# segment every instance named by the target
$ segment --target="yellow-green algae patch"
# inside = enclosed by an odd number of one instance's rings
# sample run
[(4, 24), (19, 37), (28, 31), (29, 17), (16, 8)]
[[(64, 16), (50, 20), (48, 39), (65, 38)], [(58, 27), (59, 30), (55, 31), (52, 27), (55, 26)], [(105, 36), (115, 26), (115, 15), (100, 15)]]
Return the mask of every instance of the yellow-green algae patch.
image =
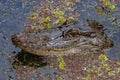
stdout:
[[(110, 65), (108, 63), (109, 59), (108, 58), (105, 54), (101, 54), (98, 56), (98, 60), (96, 60), (93, 67), (92, 67), (89, 69), (87, 69), (87, 76), (82, 78), (82, 80), (91, 80), (93, 76), (94, 78), (96, 74), (98, 76), (101, 77), (107, 77), (105, 78), (117, 75), (120, 71), (120, 68), (115, 68), (115, 69)], [(119, 66), (120, 64), (118, 63), (120, 63), (118, 60), (117, 63)], [(98, 64), (100, 65), (95, 65), (96, 64)], [(103, 76), (106, 75), (108, 76)], [(97, 62), (98, 63), (96, 63), (96, 62)]]
[[(54, 58), (56, 57), (52, 58), (52, 60), (48, 63), (52, 64), (52, 65), (56, 70), (57, 68), (58, 73), (56, 73), (56, 78), (57, 80), (60, 76), (63, 80), (67, 79), (76, 80), (100, 80), (98, 79), (103, 80), (110, 80), (108, 79), (117, 80), (119, 78), (120, 72), (120, 68), (119, 61), (115, 60), (113, 60), (109, 59), (105, 53), (104, 52), (100, 52), (99, 54), (99, 51), (96, 55), (96, 53), (92, 53), (87, 55), (77, 55), (67, 56), (59, 57), (59, 60), (58, 57)], [(63, 65), (65, 66), (62, 66)]]

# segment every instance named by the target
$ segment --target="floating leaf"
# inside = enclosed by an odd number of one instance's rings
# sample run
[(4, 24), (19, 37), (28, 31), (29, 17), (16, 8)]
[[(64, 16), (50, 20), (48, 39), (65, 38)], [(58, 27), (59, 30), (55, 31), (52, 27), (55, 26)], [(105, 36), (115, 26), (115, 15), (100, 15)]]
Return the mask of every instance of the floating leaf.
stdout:
[(106, 67), (107, 72), (108, 71), (112, 70), (112, 68), (108, 66), (109, 67)]
[(105, 67), (109, 67), (108, 64), (103, 61), (102, 60), (102, 65)]
[(69, 6), (73, 4), (72, 2), (67, 2), (66, 5)]
[(53, 23), (55, 24), (59, 24), (59, 19), (58, 19)]
[(63, 24), (66, 20), (67, 19), (63, 16), (59, 16), (59, 18), (53, 23), (56, 24)]
[(50, 11), (50, 9), (48, 8), (44, 9), (47, 11)]
[(89, 77), (93, 77), (95, 73), (93, 72), (95, 71), (89, 71), (88, 75)]
[(40, 17), (42, 18), (39, 19), (39, 23), (44, 23), (45, 18)]
[(57, 80), (63, 80), (62, 77), (58, 77)]
[(30, 13), (28, 17), (31, 19), (36, 19), (38, 16), (38, 14), (36, 13)]
[(47, 24), (47, 28), (49, 28), (50, 30), (51, 27), (49, 23)]
[(83, 78), (81, 79), (83, 80), (89, 80), (89, 78), (87, 77)]
[(68, 19), (69, 20), (74, 20), (74, 17), (73, 16), (69, 16)]
[(99, 55), (98, 59), (99, 59), (103, 61), (107, 61), (108, 59), (106, 55), (102, 54), (100, 55)]
[(115, 74), (116, 76), (115, 71), (112, 71), (108, 72), (109, 77), (110, 76), (114, 76)]
[(98, 72), (102, 71), (102, 68), (94, 65), (92, 69), (93, 70), (96, 72)]
[(119, 73), (120, 72), (120, 68), (117, 68), (117, 73)]
[(43, 26), (46, 28), (51, 28), (50, 24), (48, 23), (43, 23)]
[(32, 29), (36, 28), (36, 26), (31, 26)]
[(92, 76), (93, 77), (95, 74), (95, 73), (92, 69), (90, 72), (89, 70), (87, 77), (82, 78), (82, 80), (90, 80)]
[(99, 9), (97, 9), (96, 12), (98, 14), (103, 14), (105, 12), (103, 10)]
[(50, 17), (48, 15), (44, 20), (44, 22), (49, 22), (50, 21)]
[(115, 9), (116, 8), (115, 5), (111, 4), (108, 0), (102, 0), (106, 6), (107, 6), (111, 9)]
[(59, 17), (59, 16), (63, 16), (64, 14), (64, 12), (59, 10), (60, 9), (54, 9), (53, 12), (53, 14)]
[(48, 16), (45, 18), (40, 18), (39, 21), (41, 23), (47, 22), (51, 21), (50, 17)]
[(59, 63), (59, 67), (60, 69), (64, 69), (66, 65), (63, 58), (62, 58), (60, 55), (57, 59)]
[(117, 64), (120, 65), (120, 62), (118, 61), (117, 60)]
[(99, 76), (102, 77), (103, 75), (103, 73), (96, 74)]
[(63, 16), (59, 16), (60, 25), (61, 24), (63, 24), (66, 20), (67, 19)]
[(108, 6), (112, 9), (115, 9), (116, 8), (115, 5), (110, 4), (112, 5)]
[(48, 16), (45, 18), (41, 18), (39, 19), (39, 23), (43, 24), (41, 25), (47, 28), (51, 28), (51, 26), (49, 22), (51, 21), (50, 17)]

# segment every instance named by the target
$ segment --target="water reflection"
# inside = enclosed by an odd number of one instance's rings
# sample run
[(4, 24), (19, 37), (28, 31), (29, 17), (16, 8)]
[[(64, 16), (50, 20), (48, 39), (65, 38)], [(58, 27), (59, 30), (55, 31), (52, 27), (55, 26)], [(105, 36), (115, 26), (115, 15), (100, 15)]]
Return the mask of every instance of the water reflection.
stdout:
[(33, 67), (37, 67), (35, 68), (39, 67), (43, 67), (47, 65), (47, 62), (45, 62), (45, 57), (43, 56), (39, 56), (28, 53), (22, 50), (21, 49), (21, 53), (20, 51), (17, 55), (14, 56), (14, 60), (13, 64), (12, 64), (14, 68), (19, 68), (19, 66), (24, 66)]

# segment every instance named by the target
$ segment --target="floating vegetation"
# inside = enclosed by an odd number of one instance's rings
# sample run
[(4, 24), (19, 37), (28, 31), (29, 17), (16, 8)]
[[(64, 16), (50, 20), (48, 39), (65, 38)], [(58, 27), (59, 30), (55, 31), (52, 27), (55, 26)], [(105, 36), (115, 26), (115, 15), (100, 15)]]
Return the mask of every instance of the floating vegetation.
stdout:
[(106, 62), (108, 59), (106, 55), (105, 54), (101, 54), (98, 59), (99, 59), (103, 62)]
[(63, 58), (62, 58), (60, 55), (57, 59), (59, 63), (59, 68), (63, 70), (64, 68), (65, 70), (66, 65)]
[[(105, 54), (101, 54), (97, 57), (99, 58), (94, 62), (96, 63), (92, 62), (95, 64), (99, 64), (100, 65), (95, 65), (90, 67), (92, 68), (88, 69), (88, 73), (87, 76), (82, 78), (82, 80), (91, 80), (93, 77), (98, 76), (102, 78), (102, 77), (106, 77), (110, 76), (108, 77), (115, 76), (120, 72), (120, 68), (119, 67), (114, 69), (113, 66), (112, 66), (108, 64), (109, 62), (109, 60)], [(118, 61), (117, 63), (119, 63)]]
[(62, 77), (58, 77), (57, 80), (63, 80)]
[(102, 0), (104, 4), (110, 8), (111, 9), (115, 9), (116, 8), (115, 5), (112, 4), (108, 1), (110, 0)]
[(118, 22), (118, 18), (112, 13), (113, 11), (113, 9), (111, 9), (105, 5), (101, 4), (98, 6), (94, 8), (97, 10), (95, 10), (97, 14), (104, 15), (104, 13), (106, 18), (108, 16), (107, 20), (108, 19), (109, 20), (114, 24), (118, 24), (119, 26)]
[(35, 13), (30, 13), (28, 17), (31, 19), (37, 19), (38, 15), (38, 14), (34, 12)]
[[(53, 0), (51, 1), (41, 0), (40, 5), (37, 5), (33, 7), (34, 11), (33, 13), (32, 10), (28, 16), (29, 19), (27, 20), (26, 25), (27, 26), (36, 26), (43, 29), (44, 28), (49, 28), (53, 27), (60, 26), (67, 21), (74, 21), (78, 19), (78, 15), (76, 10), (74, 9), (74, 5), (77, 5), (78, 2), (80, 2), (80, 0), (73, 0), (75, 1), (69, 0), (64, 0), (66, 1), (62, 0), (58, 0), (58, 1)], [(43, 5), (45, 6), (42, 6)]]
[(117, 61), (116, 63), (119, 65), (120, 65), (120, 62)]

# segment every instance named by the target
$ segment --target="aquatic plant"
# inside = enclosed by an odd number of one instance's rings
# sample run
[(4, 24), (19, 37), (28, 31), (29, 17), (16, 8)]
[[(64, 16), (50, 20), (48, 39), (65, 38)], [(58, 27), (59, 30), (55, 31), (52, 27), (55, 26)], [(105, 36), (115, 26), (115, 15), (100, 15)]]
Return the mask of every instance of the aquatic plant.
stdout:
[(96, 7), (96, 13), (99, 14), (106, 14), (106, 16), (109, 16), (109, 21), (110, 19), (113, 23), (114, 24), (115, 23), (116, 24), (118, 19), (117, 18), (112, 12), (113, 11), (116, 9), (118, 9), (117, 5), (119, 2), (119, 0), (111, 0), (113, 1), (109, 0), (99, 0), (99, 6)]
[(59, 63), (59, 68), (63, 70), (64, 68), (65, 70), (66, 65), (63, 58), (62, 58), (60, 55), (57, 59)]
[(62, 77), (58, 77), (57, 80), (63, 80)]
[[(40, 4), (33, 6), (33, 11), (32, 11), (28, 14), (28, 18), (26, 23), (25, 26), (29, 27), (42, 29), (46, 28), (57, 27), (55, 26), (60, 26), (65, 23), (66, 23), (67, 20), (67, 22), (72, 21), (70, 22), (78, 20), (78, 16), (79, 16), (75, 8), (78, 3), (82, 1), (80, 0), (41, 0)], [(102, 8), (103, 9), (98, 9), (96, 12), (99, 14), (107, 13), (107, 14), (111, 15), (111, 12), (107, 9), (106, 8), (106, 7), (111, 9), (115, 9), (116, 8), (115, 4), (111, 3), (111, 1), (109, 0), (99, 0), (100, 4), (101, 2)], [(119, 3), (117, 2), (119, 1), (115, 0), (114, 3)]]
[[(120, 68), (119, 67), (114, 69), (114, 67), (109, 64), (109, 60), (110, 61), (106, 55), (105, 54), (101, 54), (97, 57), (99, 58), (94, 62), (93, 61), (94, 65), (93, 66), (89, 66), (87, 70), (87, 74), (88, 72), (87, 76), (82, 78), (82, 80), (91, 80), (92, 77), (98, 76), (102, 78), (103, 77), (109, 76), (109, 77), (117, 75), (119, 72), (120, 74)], [(119, 65), (120, 62), (118, 61), (115, 63)], [(95, 65), (95, 64), (99, 64), (100, 65)], [(107, 76), (104, 76), (105, 75)]]
[[(80, 2), (80, 0), (41, 0), (40, 4), (33, 7), (33, 11), (28, 14), (28, 19), (26, 23), (26, 26), (29, 26), (33, 28), (37, 28), (36, 27), (41, 29), (54, 27), (59, 26), (60, 26), (66, 22), (67, 21), (76, 21), (78, 17), (77, 11), (75, 10), (74, 6)], [(42, 6), (43, 5), (45, 6)]]
[[(96, 13), (101, 14), (105, 13), (106, 14), (107, 14), (111, 16), (112, 15), (111, 10), (114, 10), (116, 7), (115, 3), (117, 2), (112, 2), (108, 0), (99, 0), (100, 4), (98, 10), (97, 8)], [(114, 3), (114, 4), (113, 5), (113, 3)]]
[(111, 9), (115, 9), (116, 8), (114, 4), (113, 4), (108, 0), (101, 0), (103, 3)]

